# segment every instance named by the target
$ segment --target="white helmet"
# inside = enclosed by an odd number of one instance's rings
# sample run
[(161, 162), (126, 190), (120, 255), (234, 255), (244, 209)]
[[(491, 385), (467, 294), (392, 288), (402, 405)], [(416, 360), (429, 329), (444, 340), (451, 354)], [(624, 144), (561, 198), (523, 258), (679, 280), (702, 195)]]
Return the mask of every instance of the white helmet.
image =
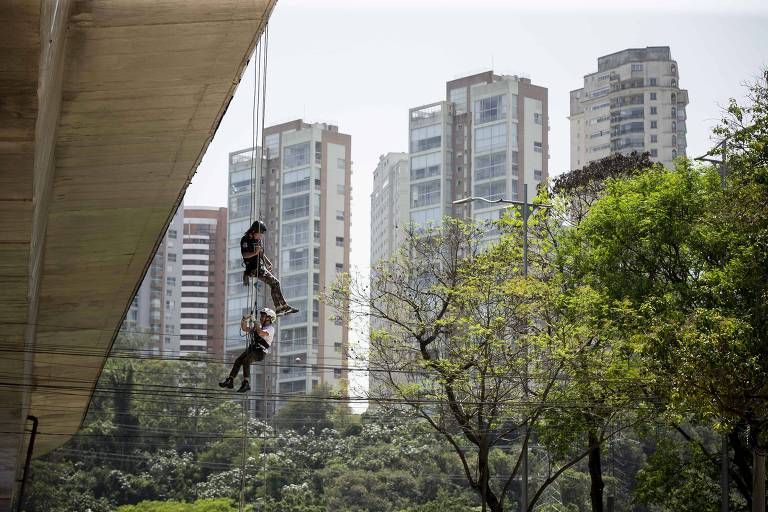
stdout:
[(270, 318), (272, 322), (275, 322), (277, 316), (274, 310), (264, 307), (266, 308), (261, 309), (260, 312), (265, 314)]

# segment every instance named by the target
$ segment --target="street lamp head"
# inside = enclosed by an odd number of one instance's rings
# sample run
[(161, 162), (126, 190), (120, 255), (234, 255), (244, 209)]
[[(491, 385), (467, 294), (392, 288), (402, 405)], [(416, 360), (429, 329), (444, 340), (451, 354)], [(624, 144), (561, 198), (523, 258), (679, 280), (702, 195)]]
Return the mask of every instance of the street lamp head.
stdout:
[(473, 197), (466, 197), (452, 202), (453, 205), (457, 205), (466, 204), (471, 202), (475, 200), (475, 198)]

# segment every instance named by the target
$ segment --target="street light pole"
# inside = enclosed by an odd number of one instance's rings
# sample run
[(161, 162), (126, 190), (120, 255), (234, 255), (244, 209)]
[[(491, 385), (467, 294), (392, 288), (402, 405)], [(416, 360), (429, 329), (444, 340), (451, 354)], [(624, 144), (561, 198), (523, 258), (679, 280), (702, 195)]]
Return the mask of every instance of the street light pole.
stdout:
[[(528, 186), (526, 182), (524, 185), (524, 196), (523, 201), (507, 200), (500, 198), (495, 200), (491, 200), (486, 198), (473, 196), (453, 201), (454, 205), (464, 204), (476, 201), (499, 204), (510, 204), (521, 208), (523, 224), (523, 275), (526, 279), (528, 275), (528, 221), (531, 211), (530, 206), (548, 208), (552, 205), (539, 203), (532, 205), (528, 202)], [(527, 512), (528, 504), (528, 480), (529, 476), (528, 459), (528, 442), (527, 435), (523, 445), (521, 465), (522, 478), (521, 491), (521, 512)], [(524, 378), (524, 385), (523, 389), (524, 395), (527, 400), (528, 382), (528, 346), (526, 342), (525, 348), (526, 356), (526, 364)], [(486, 504), (483, 499), (483, 506)]]

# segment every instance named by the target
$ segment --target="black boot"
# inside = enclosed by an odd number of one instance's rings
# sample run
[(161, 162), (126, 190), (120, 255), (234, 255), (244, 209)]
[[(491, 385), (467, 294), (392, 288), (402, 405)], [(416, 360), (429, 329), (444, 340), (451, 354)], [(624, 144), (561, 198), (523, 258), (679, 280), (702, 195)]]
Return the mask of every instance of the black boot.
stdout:
[(282, 316), (299, 312), (299, 310), (288, 305), (284, 305), (279, 307), (276, 309), (276, 315), (278, 316)]
[(248, 391), (251, 389), (248, 380), (243, 380), (242, 384), (241, 385), (237, 391), (239, 393), (243, 393)]
[(227, 377), (226, 379), (218, 384), (220, 387), (229, 389), (233, 389), (234, 385), (232, 377)]

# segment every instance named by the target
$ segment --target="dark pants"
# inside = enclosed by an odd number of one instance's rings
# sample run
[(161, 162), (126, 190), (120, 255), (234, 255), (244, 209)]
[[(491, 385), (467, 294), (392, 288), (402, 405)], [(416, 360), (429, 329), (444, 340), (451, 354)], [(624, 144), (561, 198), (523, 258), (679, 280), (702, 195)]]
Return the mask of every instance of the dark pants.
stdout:
[(251, 343), (247, 349), (235, 360), (230, 374), (230, 378), (234, 379), (237, 375), (241, 366), (242, 366), (244, 379), (249, 379), (250, 375), (250, 363), (262, 361), (265, 357), (265, 354), (261, 347), (254, 343)]
[[(254, 276), (270, 286), (272, 300), (276, 309), (286, 305), (286, 302), (283, 296), (279, 280), (263, 265), (258, 265), (256, 262), (246, 263), (246, 268), (245, 273), (249, 276)], [(256, 271), (258, 267), (258, 275)]]

